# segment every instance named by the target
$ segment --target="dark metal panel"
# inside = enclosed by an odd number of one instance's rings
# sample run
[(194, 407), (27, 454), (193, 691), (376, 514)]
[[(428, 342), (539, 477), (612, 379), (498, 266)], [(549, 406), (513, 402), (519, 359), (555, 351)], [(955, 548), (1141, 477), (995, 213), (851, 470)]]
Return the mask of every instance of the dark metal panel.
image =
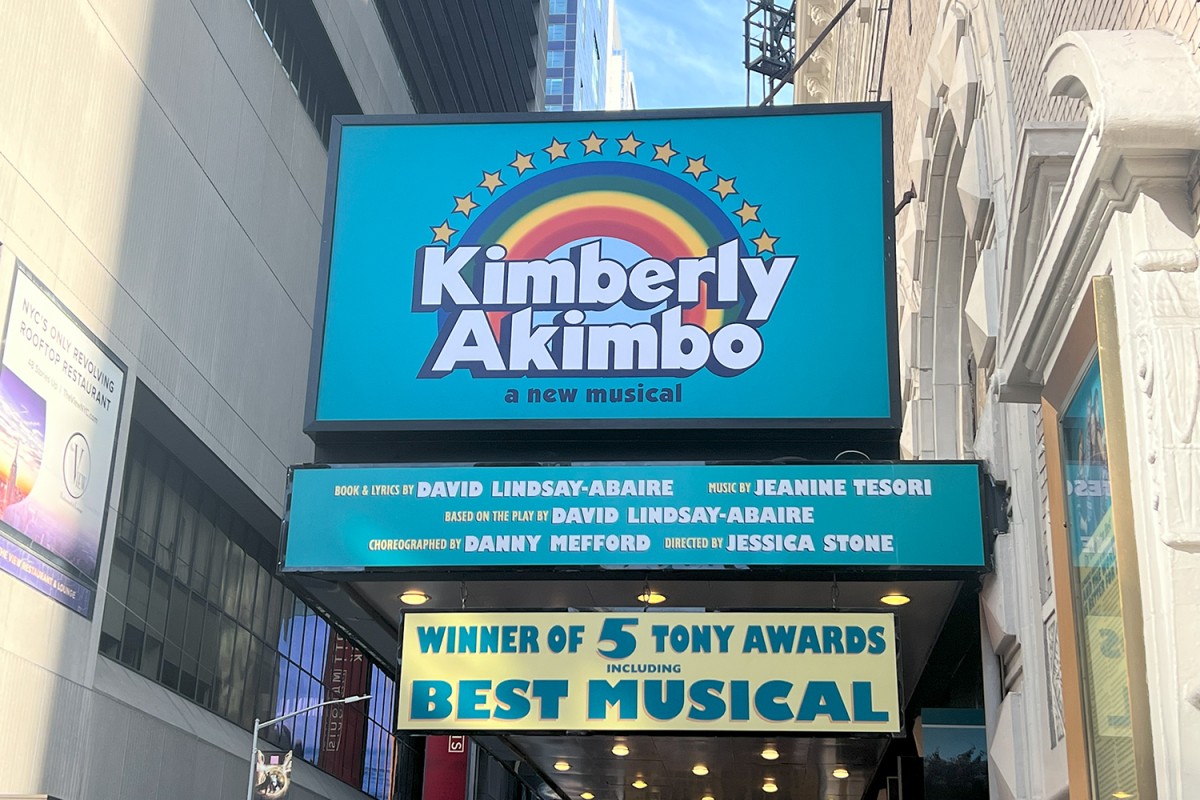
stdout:
[(467, 113), (527, 111), (536, 94), (533, 86), (537, 61), (535, 47), (540, 21), (541, 0), (374, 0), (418, 113), (462, 112)]
[(461, 0), (445, 0), (443, 7), (451, 26), (456, 29), (461, 29), (464, 35), (460, 50), (465, 53), (464, 65), (468, 72), (474, 93), (480, 100), (480, 107), (489, 111), (499, 111), (503, 109), (500, 85), (496, 75), (492, 70), (485, 35), (481, 29), (476, 4)]
[(429, 74), (427, 65), (420, 55), (420, 51), (411, 26), (407, 24), (398, 0), (377, 0), (377, 6), (381, 12), (381, 19), (389, 33), (389, 39), (413, 101), (415, 110), (419, 113), (428, 113), (437, 109), (437, 105), (432, 78)]
[(416, 52), (425, 64), (427, 73), (433, 84), (434, 106), (428, 110), (432, 112), (466, 112), (468, 108), (462, 101), (462, 93), (451, 81), (445, 49), (446, 44), (433, 25), (431, 19), (430, 4), (425, 2), (404, 2), (402, 6), (404, 17), (411, 28), (417, 47)]
[(504, 49), (499, 36), (501, 28), (498, 24), (498, 9), (494, 4), (488, 3), (482, 5), (466, 0), (465, 6), (477, 15), (481, 31), (485, 41), (490, 70), (501, 88), (502, 108), (510, 109), (525, 106), (524, 93), (521, 86), (516, 86), (508, 79), (504, 65)]
[[(528, 74), (524, 67), (519, 61), (513, 43), (524, 40), (521, 31), (520, 12), (513, 1), (500, 4), (503, 40), (509, 43), (508, 48), (509, 52), (505, 60), (505, 64), (509, 78), (516, 87), (522, 83), (522, 76), (525, 76), (524, 84), (529, 85)], [(510, 109), (515, 111), (528, 109)]]
[(429, 20), (441, 46), (445, 75), (454, 90), (463, 109), (491, 110), (491, 103), (484, 90), (479, 72), (479, 63), (471, 46), (468, 32), (460, 19), (451, 19), (447, 13), (447, 5), (451, 5), (451, 0), (428, 4)]
[[(532, 3), (532, 14), (521, 13), (519, 18), (522, 24), (521, 33), (525, 40), (531, 41), (537, 37), (541, 5), (539, 0), (526, 0)], [(536, 66), (537, 56), (532, 47), (519, 47), (518, 49), (524, 57), (524, 64), (531, 69)]]

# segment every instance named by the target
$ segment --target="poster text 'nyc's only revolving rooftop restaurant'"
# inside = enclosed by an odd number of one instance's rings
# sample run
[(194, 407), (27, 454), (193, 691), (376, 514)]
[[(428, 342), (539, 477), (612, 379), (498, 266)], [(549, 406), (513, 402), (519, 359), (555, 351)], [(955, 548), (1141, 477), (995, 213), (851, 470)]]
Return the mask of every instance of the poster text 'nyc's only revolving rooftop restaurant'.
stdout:
[[(484, 797), (500, 769), (524, 795), (586, 800), (741, 798), (774, 793), (789, 798), (987, 797), (978, 588), (1005, 516), (995, 488), (976, 461), (900, 462), (890, 106), (868, 104), (761, 110), (485, 116), (338, 117), (333, 128), (305, 431), (317, 444), (316, 461), (290, 469), (280, 569), (371, 648), (397, 648), (396, 728), (424, 748), (424, 798)], [(919, 759), (917, 741), (938, 742), (941, 758)]]

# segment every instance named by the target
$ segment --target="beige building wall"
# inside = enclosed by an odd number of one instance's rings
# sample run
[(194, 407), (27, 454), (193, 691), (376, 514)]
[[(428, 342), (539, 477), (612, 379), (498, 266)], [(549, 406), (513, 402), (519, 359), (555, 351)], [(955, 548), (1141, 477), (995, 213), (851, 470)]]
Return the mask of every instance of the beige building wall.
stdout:
[[(0, 308), (5, 308), (17, 258), (128, 365), (127, 386), (94, 615), (86, 620), (4, 574), (0, 579), (0, 793), (47, 793), (62, 798), (238, 797), (245, 791), (251, 735), (96, 654), (135, 383), (145, 384), (273, 513), (281, 514), (287, 465), (311, 460), (312, 445), (301, 432), (326, 177), (326, 150), (246, 0), (18, 0), (0, 4)], [(412, 106), (372, 4), (317, 1), (316, 5), (360, 103), (366, 112), (412, 112)], [(304, 764), (297, 768), (298, 797), (362, 797), (360, 793)]]
[[(1061, 482), (1046, 439), (1056, 432), (1042, 405), (1077, 354), (1069, 337), (1091, 329), (1092, 278), (1105, 278), (1114, 286), (1124, 404), (1116, 413), (1128, 426), (1129, 539), (1137, 561), (1120, 578), (1129, 590), (1125, 626), (1131, 661), (1143, 660), (1145, 673), (1134, 675), (1134, 728), (1145, 734), (1148, 781), (1127, 796), (1174, 798), (1200, 797), (1200, 773), (1190, 755), (1200, 747), (1200, 582), (1200, 436), (1195, 425), (1200, 401), (1200, 283), (1196, 242), (1200, 133), (1200, 4), (1187, 0), (860, 0), (795, 77), (800, 102), (892, 101), (894, 117), (902, 391), (906, 408), (902, 449), (913, 458), (981, 458), (1010, 489), (1011, 533), (997, 540), (996, 568), (981, 594), (993, 798), (1088, 798), (1089, 789), (1070, 618), (1060, 619), (1067, 591), (1052, 510)], [(835, 0), (800, 0), (797, 11), (798, 47), (803, 51), (843, 4)]]

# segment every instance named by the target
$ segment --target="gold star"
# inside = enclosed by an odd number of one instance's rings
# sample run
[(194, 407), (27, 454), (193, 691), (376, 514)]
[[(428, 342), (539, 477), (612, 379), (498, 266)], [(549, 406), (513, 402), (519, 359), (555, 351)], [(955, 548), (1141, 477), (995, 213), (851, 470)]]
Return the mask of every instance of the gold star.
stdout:
[(756, 246), (759, 254), (766, 252), (776, 253), (774, 247), (779, 237), (772, 237), (764, 229), (759, 237), (751, 240)]
[(505, 184), (500, 177), (500, 170), (493, 173), (483, 171), (483, 179), (478, 186), (488, 189), (489, 193), (493, 194), (498, 187)]
[(655, 154), (651, 161), (661, 161), (665, 164), (669, 164), (670, 160), (679, 152), (672, 148), (670, 140), (661, 145), (653, 145)]
[(687, 174), (691, 174), (698, 181), (701, 175), (709, 170), (705, 164), (705, 157), (701, 156), (698, 160), (687, 156), (688, 167), (682, 171)]
[(434, 234), (433, 242), (443, 242), (449, 244), (451, 236), (458, 232), (457, 230), (452, 228), (448, 225), (448, 221), (444, 221), (440, 226), (434, 227), (430, 227)]
[(752, 221), (758, 221), (758, 212), (762, 205), (752, 205), (744, 200), (741, 208), (733, 213), (740, 218), (743, 226)]
[(469, 217), (471, 212), (479, 205), (473, 199), (470, 193), (462, 197), (454, 196), (455, 205), (454, 212), (463, 214), (465, 217)]
[(644, 143), (636, 139), (631, 131), (626, 138), (617, 140), (620, 145), (620, 149), (618, 155), (624, 154), (628, 154), (636, 157), (637, 150)]
[(551, 162), (559, 158), (567, 158), (566, 151), (568, 144), (559, 142), (556, 138), (552, 138), (551, 145), (543, 149), (550, 157)]
[(709, 190), (718, 194), (722, 200), (726, 199), (730, 194), (736, 194), (734, 183), (737, 178), (727, 178), (718, 177), (717, 184)]
[(517, 170), (518, 175), (522, 175), (525, 170), (535, 169), (532, 162), (533, 154), (522, 154), (517, 150), (515, 160), (508, 165), (513, 167)]
[(601, 154), (603, 144), (607, 139), (597, 137), (594, 131), (585, 139), (579, 141), (585, 148), (584, 156), (591, 153)]

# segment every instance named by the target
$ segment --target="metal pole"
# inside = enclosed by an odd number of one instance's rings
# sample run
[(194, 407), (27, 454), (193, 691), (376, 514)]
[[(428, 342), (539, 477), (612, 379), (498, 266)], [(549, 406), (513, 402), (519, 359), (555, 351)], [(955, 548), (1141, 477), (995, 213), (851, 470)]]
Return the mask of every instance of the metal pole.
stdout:
[(256, 717), (254, 724), (250, 762), (250, 772), (246, 799), (253, 800), (253, 793), (256, 781), (255, 781), (257, 770), (257, 757), (258, 753), (257, 748), (258, 734), (260, 727), (260, 719)]
[(253, 792), (255, 784), (257, 761), (257, 749), (258, 733), (260, 729), (270, 726), (282, 721), (322, 707), (334, 704), (342, 704), (347, 705), (352, 703), (370, 699), (370, 694), (329, 700), (273, 718), (263, 722), (256, 718), (253, 732), (249, 784), (248, 782), (247, 800), (253, 800)]

